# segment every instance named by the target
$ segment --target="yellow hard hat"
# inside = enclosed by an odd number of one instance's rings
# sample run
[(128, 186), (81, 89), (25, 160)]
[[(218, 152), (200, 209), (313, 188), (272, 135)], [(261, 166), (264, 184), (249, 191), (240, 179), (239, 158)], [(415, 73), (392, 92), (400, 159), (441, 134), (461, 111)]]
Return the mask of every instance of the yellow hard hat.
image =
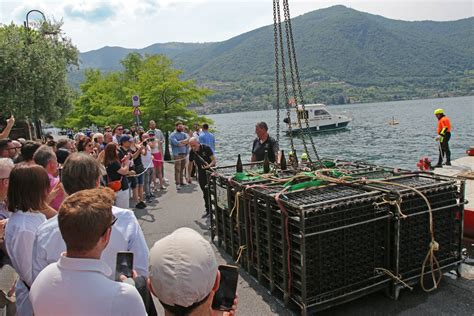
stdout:
[(308, 154), (305, 152), (303, 152), (301, 156), (301, 159), (308, 159)]
[(439, 108), (435, 110), (434, 113), (436, 115), (440, 114), (444, 114), (444, 110), (440, 108)]

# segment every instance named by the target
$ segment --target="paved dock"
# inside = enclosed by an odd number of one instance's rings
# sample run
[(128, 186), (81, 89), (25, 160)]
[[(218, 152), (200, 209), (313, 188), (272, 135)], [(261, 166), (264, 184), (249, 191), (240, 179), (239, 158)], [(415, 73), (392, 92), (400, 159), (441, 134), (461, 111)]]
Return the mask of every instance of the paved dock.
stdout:
[[(443, 315), (471, 315), (474, 308), (474, 281), (463, 278), (456, 279), (454, 275), (446, 274), (439, 289), (431, 293), (425, 293), (418, 287), (412, 292), (408, 290), (402, 291), (398, 301), (391, 300), (382, 293), (376, 293), (331, 309), (317, 315)], [(209, 219), (201, 219), (204, 209), (204, 205), (198, 184), (196, 182), (178, 191), (172, 182), (166, 191), (159, 191), (156, 201), (143, 210), (134, 210), (145, 235), (149, 248), (153, 245), (156, 241), (180, 227), (190, 227), (201, 233), (205, 238), (210, 239), (209, 226)], [(289, 311), (252, 277), (245, 272), (241, 270), (238, 287), (239, 302), (238, 315), (252, 316), (269, 315), (297, 315)], [(11, 282), (12, 276), (11, 269), (3, 269), (0, 275), (0, 286), (4, 289)], [(220, 263), (232, 263), (225, 253), (214, 247)], [(174, 179), (171, 165), (165, 164), (165, 174), (168, 179)], [(163, 309), (156, 301), (160, 316), (164, 314)]]

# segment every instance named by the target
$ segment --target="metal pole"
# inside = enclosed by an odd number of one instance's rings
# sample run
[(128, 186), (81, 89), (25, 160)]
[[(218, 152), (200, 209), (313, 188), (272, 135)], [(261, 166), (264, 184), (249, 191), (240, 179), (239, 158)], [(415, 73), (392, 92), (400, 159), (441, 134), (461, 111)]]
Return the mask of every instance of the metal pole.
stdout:
[[(32, 119), (35, 132), (35, 138), (40, 139), (42, 138), (42, 128), (40, 119), (38, 117), (36, 109), (35, 96), (34, 94), (33, 101), (33, 115)], [(26, 15), (26, 21), (24, 22), (24, 26), (27, 31), (27, 42), (29, 45), (29, 14), (33, 13), (34, 12), (41, 14), (42, 18), (43, 18), (44, 22), (46, 22), (46, 18), (43, 12), (39, 10), (34, 9), (29, 11), (28, 11)]]

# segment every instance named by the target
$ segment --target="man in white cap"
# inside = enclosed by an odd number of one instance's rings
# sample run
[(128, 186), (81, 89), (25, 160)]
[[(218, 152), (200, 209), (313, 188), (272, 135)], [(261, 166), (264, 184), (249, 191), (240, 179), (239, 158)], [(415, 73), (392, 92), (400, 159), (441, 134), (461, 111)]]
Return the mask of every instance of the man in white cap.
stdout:
[(212, 301), (219, 286), (220, 274), (215, 255), (211, 246), (200, 234), (189, 228), (184, 227), (176, 230), (171, 234), (156, 242), (150, 251), (149, 262), (149, 274), (148, 285), (150, 290), (159, 300), (164, 307), (166, 316), (177, 315), (199, 316), (204, 315), (231, 315), (235, 313), (236, 303), (230, 312), (211, 310)]

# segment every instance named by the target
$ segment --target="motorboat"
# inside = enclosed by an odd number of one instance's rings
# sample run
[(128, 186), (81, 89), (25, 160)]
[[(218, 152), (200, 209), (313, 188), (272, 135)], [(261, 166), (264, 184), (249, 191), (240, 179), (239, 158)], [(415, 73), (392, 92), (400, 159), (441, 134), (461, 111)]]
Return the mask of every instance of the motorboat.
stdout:
[[(339, 114), (333, 114), (328, 111), (326, 105), (322, 104), (308, 104), (303, 107), (300, 105), (297, 106), (297, 111), (292, 111), (290, 120), (287, 118), (283, 119), (286, 124), (286, 134), (290, 135), (290, 122), (291, 124), (291, 134), (294, 135), (300, 133), (301, 129), (306, 132), (324, 132), (340, 130), (347, 128), (348, 124), (352, 121), (351, 117)], [(308, 128), (306, 125), (306, 118), (308, 122)], [(298, 117), (300, 121), (301, 127), (298, 121)]]
[(398, 120), (397, 122), (393, 116), (392, 118), (388, 123), (388, 125), (395, 126), (393, 125), (397, 125), (399, 124)]

